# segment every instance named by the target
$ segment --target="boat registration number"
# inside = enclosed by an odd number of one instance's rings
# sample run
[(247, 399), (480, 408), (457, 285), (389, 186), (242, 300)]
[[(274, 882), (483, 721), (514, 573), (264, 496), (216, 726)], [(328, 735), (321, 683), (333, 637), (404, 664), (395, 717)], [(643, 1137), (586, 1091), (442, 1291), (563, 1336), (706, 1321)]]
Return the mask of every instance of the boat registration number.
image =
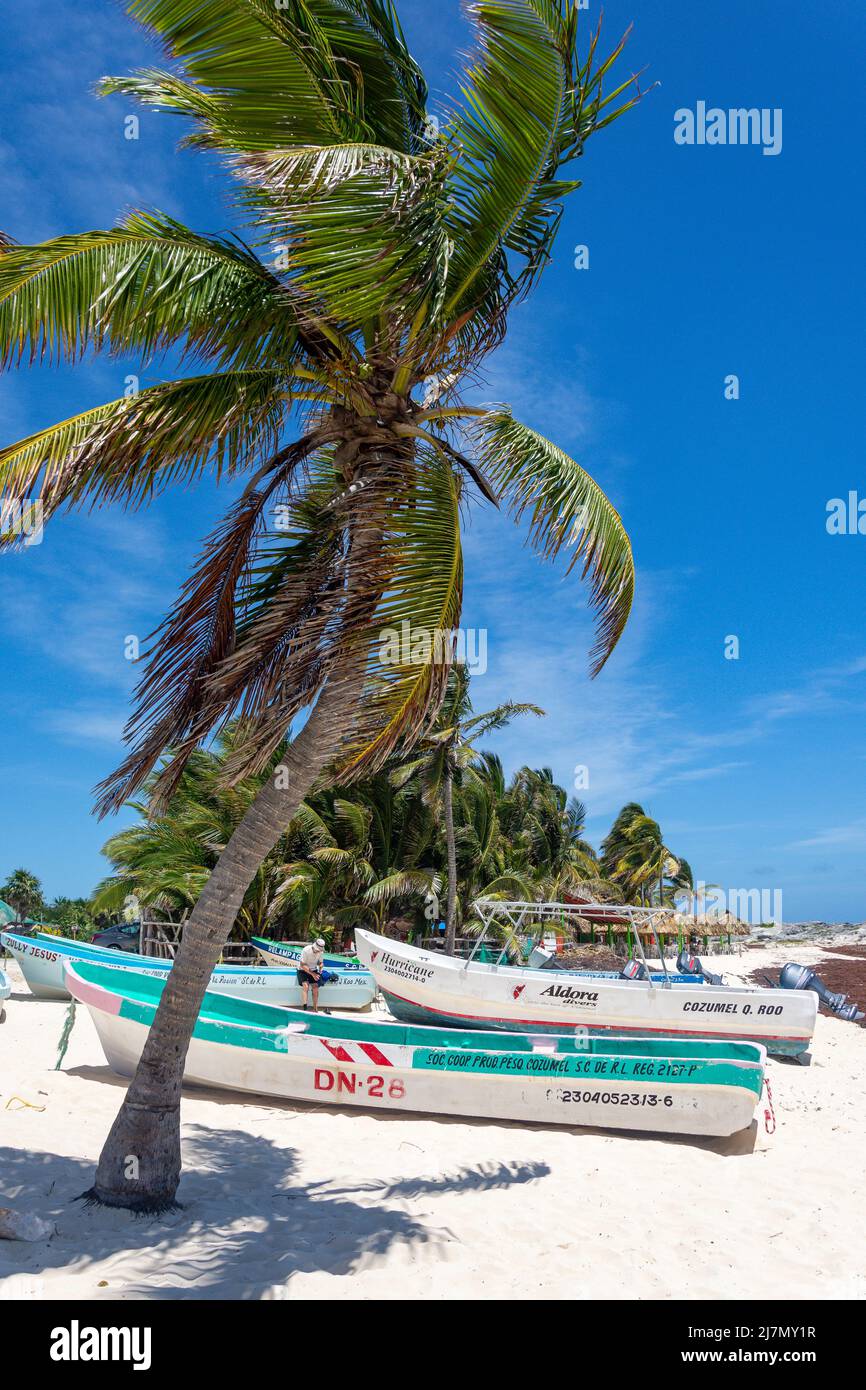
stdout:
[(346, 1071), (317, 1068), (314, 1074), (314, 1090), (351, 1094), (362, 1093), (368, 1098), (380, 1100), (391, 1099), (401, 1099), (405, 1094), (405, 1085), (401, 1079), (387, 1080), (383, 1076), (374, 1074), (366, 1075)]
[(673, 1106), (673, 1097), (669, 1095), (660, 1095), (652, 1093), (635, 1093), (581, 1090), (551, 1089), (547, 1089), (547, 1098), (554, 1097), (565, 1103), (595, 1103), (619, 1105), (648, 1106), (652, 1107), (662, 1105), (669, 1108)]

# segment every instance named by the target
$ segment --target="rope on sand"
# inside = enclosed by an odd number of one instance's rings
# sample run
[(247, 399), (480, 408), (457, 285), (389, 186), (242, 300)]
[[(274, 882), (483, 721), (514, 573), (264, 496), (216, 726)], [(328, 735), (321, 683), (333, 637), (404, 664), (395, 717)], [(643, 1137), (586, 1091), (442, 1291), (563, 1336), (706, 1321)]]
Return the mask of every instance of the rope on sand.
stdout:
[(73, 998), (67, 1010), (59, 1043), (58, 1058), (54, 1069), (59, 1071), (67, 1051), (72, 1030), (75, 1022), (76, 1012), (76, 1002)]

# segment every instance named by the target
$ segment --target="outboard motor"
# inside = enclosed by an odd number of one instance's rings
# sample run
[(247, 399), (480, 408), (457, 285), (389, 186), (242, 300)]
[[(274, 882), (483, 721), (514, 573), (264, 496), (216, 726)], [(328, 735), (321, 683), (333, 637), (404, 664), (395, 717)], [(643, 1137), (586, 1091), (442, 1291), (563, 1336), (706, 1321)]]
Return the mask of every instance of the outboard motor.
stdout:
[(527, 961), (527, 966), (538, 969), (557, 970), (564, 968), (557, 960), (554, 954), (546, 950), (540, 946), (536, 946), (531, 953)]
[(705, 968), (699, 958), (684, 948), (679, 954), (676, 965), (678, 973), (686, 975), (695, 975), (701, 978), (710, 985), (722, 985), (723, 981), (721, 976), (712, 973)]
[(620, 972), (619, 978), (627, 980), (649, 980), (649, 973), (646, 967), (642, 962), (633, 959), (628, 961)]
[(847, 996), (842, 993), (833, 993), (810, 968), (791, 962), (783, 967), (780, 973), (780, 987), (787, 989), (802, 990), (809, 989), (816, 993), (823, 1004), (839, 1017), (848, 1021), (857, 1022), (864, 1018), (864, 1013), (857, 1008), (856, 1004), (847, 1002)]

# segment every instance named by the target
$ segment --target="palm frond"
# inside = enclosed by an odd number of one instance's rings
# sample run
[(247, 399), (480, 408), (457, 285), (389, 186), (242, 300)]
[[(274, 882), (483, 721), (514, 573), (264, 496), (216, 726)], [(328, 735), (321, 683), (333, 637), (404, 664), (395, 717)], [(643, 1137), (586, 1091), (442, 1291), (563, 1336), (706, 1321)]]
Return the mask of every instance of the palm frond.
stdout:
[(353, 332), (386, 311), (395, 323), (409, 324), (423, 304), (431, 318), (437, 317), (446, 289), (450, 244), (444, 221), (444, 167), (440, 158), (412, 157), (358, 143), (304, 151), (303, 147), (240, 161), (250, 187), (245, 199), (272, 242), (279, 238), (290, 284), (302, 298)]
[(253, 370), (218, 373), (155, 385), (136, 394), (92, 408), (0, 450), (0, 495), (41, 497), (47, 516), (61, 505), (101, 504), (120, 500), (129, 507), (139, 507), (171, 485), (191, 482), (210, 466), (217, 476), (231, 474), (273, 451), (286, 407), (281, 395), (286, 380), (273, 371)]
[(394, 872), (376, 881), (365, 893), (364, 900), (368, 904), (377, 906), (406, 896), (424, 896), (431, 890), (432, 876), (428, 871), (403, 869)]
[[(585, 58), (581, 61), (578, 48), (579, 8), (574, 3), (565, 5), (563, 14), (552, 17), (551, 26), (559, 35), (558, 45), (567, 72), (567, 96), (561, 111), (559, 126), (552, 142), (548, 162), (537, 185), (504, 239), (504, 246), (521, 259), (522, 267), (515, 277), (507, 274), (509, 304), (529, 293), (550, 258), (563, 211), (563, 200), (582, 186), (580, 180), (559, 178), (561, 168), (583, 154), (586, 142), (592, 134), (602, 129), (635, 105), (641, 97), (638, 79), (633, 75), (608, 94), (604, 93), (604, 81), (624, 49), (628, 31), (605, 59), (595, 60), (601, 29), (601, 19), (589, 42)], [(617, 106), (613, 105), (630, 89), (631, 93)]]
[(444, 691), (453, 654), (453, 634), (459, 622), (462, 600), (463, 567), (459, 519), (459, 480), (450, 466), (431, 450), (412, 490), (404, 496), (391, 519), (382, 547), (387, 584), (370, 622), (365, 642), (368, 682), (348, 756), (341, 758), (337, 778), (347, 782), (382, 767), (399, 740), (409, 747), (436, 711)]
[(582, 559), (582, 575), (590, 577), (591, 603), (596, 610), (598, 635), (592, 656), (592, 675), (598, 674), (616, 645), (626, 625), (634, 595), (634, 564), (630, 541), (619, 515), (600, 487), (581, 466), (543, 436), (516, 421), (507, 411), (491, 413), (471, 425), (483, 466), (518, 520), (528, 516), (530, 543), (546, 557), (556, 557), (564, 548), (572, 551), (568, 572)]
[(533, 703), (508, 701), (494, 709), (466, 720), (462, 726), (463, 732), (477, 739), (488, 733), (505, 728), (515, 717), (525, 714), (532, 714), (538, 717), (545, 717), (546, 711)]
[(448, 294), (447, 313), (458, 313), (473, 283), (494, 257), (526, 205), (550, 161), (567, 96), (567, 74), (552, 25), (559, 17), (555, 6), (545, 0), (477, 0), (467, 8), (478, 35), (479, 51), (462, 88), (464, 106), (453, 122), (447, 134), (462, 156), (452, 176), (453, 210), (450, 218), (455, 242), (452, 288)]
[(392, 5), (382, 0), (263, 0), (133, 0), (129, 11), (162, 38), (169, 54), (183, 63), (184, 79), (171, 72), (146, 71), (131, 79), (105, 79), (103, 92), (121, 91), (191, 118), (196, 124), (186, 143), (222, 148), (260, 150), (296, 143), (320, 143), (343, 139), (374, 139), (408, 150), (419, 143), (425, 122), (426, 88), (422, 74), (408, 52)]
[(174, 343), (185, 342), (199, 354), (228, 362), (241, 352), (290, 364), (297, 349), (297, 332), (291, 302), (278, 280), (244, 245), (225, 238), (200, 236), (164, 214), (134, 213), (115, 229), (63, 236), (35, 246), (16, 246), (0, 259), (0, 362), (4, 367), (21, 360), (28, 348), (30, 361), (45, 357), (75, 360), (89, 347), (149, 355)]
[[(266, 505), (316, 444), (307, 436), (272, 458), (270, 474), (259, 489), (251, 484), (206, 545), (198, 566), (183, 588), (178, 602), (159, 630), (142, 679), (136, 690), (136, 708), (125, 730), (125, 738), (135, 746), (126, 760), (98, 789), (100, 815), (117, 808), (156, 763), (164, 748), (171, 746), (173, 755), (151, 788), (154, 806), (163, 805), (176, 787), (184, 767), (199, 741), (214, 727), (217, 717), (206, 702), (206, 681), (236, 647), (236, 589), (251, 563), (254, 542), (262, 527)], [(220, 723), (225, 723), (233, 706), (219, 705)]]

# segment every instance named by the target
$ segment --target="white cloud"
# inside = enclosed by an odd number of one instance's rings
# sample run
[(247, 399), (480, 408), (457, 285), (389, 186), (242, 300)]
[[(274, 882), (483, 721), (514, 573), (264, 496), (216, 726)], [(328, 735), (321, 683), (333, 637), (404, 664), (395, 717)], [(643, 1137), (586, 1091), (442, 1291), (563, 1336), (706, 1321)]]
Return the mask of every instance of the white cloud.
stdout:
[(859, 819), (846, 825), (830, 827), (821, 831), (815, 836), (794, 842), (790, 849), (813, 848), (866, 849), (866, 819)]
[[(54, 664), (74, 669), (78, 675), (102, 686), (109, 685), (128, 691), (137, 679), (136, 667), (125, 657), (124, 642), (129, 635), (137, 636), (141, 644), (174, 596), (174, 588), (167, 583), (158, 564), (164, 549), (156, 522), (143, 518), (101, 513), (86, 518), (60, 519), (48, 525), (42, 546), (3, 557), (4, 580), (0, 595), (0, 621), (6, 636), (20, 647), (37, 651)], [(150, 578), (156, 561), (158, 579)]]
[(759, 724), (770, 723), (784, 719), (843, 707), (852, 708), (863, 708), (866, 697), (866, 682), (855, 684), (852, 698), (851, 684), (859, 676), (866, 674), (866, 656), (861, 656), (849, 662), (813, 671), (794, 687), (768, 693), (751, 701), (747, 707), (748, 712)]
[(47, 731), (67, 741), (78, 744), (120, 747), (122, 736), (126, 716), (124, 712), (114, 712), (84, 707), (46, 711), (44, 718)]

